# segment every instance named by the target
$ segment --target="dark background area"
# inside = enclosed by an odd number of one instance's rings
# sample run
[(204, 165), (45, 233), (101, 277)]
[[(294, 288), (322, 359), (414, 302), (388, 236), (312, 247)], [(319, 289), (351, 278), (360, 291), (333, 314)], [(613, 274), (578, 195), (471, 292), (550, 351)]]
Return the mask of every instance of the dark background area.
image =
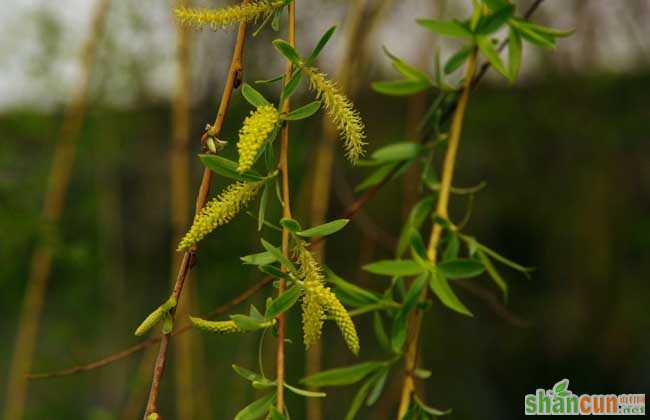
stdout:
[[(459, 296), (476, 315), (474, 319), (464, 318), (436, 303), (425, 320), (421, 365), (434, 373), (426, 382), (427, 401), (440, 408), (453, 407), (452, 419), (513, 419), (521, 417), (524, 395), (568, 377), (573, 393), (638, 393), (650, 389), (650, 349), (648, 305), (650, 299), (650, 75), (646, 66), (618, 72), (599, 67), (576, 75), (557, 64), (512, 86), (488, 80), (472, 95), (462, 137), (455, 184), (463, 187), (486, 181), (488, 186), (476, 196), (472, 218), (464, 231), (516, 261), (536, 268), (529, 280), (515, 272), (502, 270), (511, 288), (507, 316), (500, 316), (489, 302), (458, 288)], [(85, 123), (62, 222), (33, 367), (40, 372), (92, 361), (139, 341), (131, 334), (139, 321), (168, 294), (170, 270), (169, 183), (168, 151), (171, 110), (164, 101), (143, 99), (125, 108), (98, 103), (92, 107)], [(38, 218), (62, 111), (60, 105), (45, 111), (24, 106), (0, 112), (0, 379), (0, 406), (31, 252), (43, 228)], [(149, 381), (151, 363), (139, 368), (143, 353), (101, 369), (64, 378), (31, 382), (27, 415), (28, 419), (120, 419), (133, 397), (138, 411)], [(391, 238), (397, 238), (403, 219), (401, 178), (383, 189), (366, 208), (363, 224), (354, 223), (328, 241), (328, 265), (348, 280), (381, 292), (389, 280), (359, 271), (360, 264), (392, 256)], [(195, 274), (200, 312), (209, 312), (260, 279), (260, 273), (239, 263), (240, 256), (260, 251), (254, 220), (244, 214), (203, 241)], [(201, 418), (230, 418), (257, 394), (230, 369), (232, 363), (253, 368), (256, 364), (257, 335), (221, 337), (193, 331), (201, 343), (200, 373), (195, 398), (207, 402)], [(404, 139), (406, 99), (384, 97), (369, 90), (366, 82), (357, 102), (368, 127), (369, 150)], [(309, 196), (309, 171), (320, 129), (319, 118), (294, 124), (290, 162), (295, 213), (304, 217)], [(362, 168), (352, 168), (338, 156), (330, 218), (335, 218), (347, 203), (342, 198), (367, 172)], [(289, 315), (288, 381), (296, 384), (303, 375), (304, 356), (298, 312)], [(212, 93), (193, 105), (192, 155), (199, 152), (198, 139), (206, 121), (212, 121), (221, 84), (215, 80)], [(324, 332), (325, 368), (355, 363), (332, 325)], [(342, 418), (356, 387), (327, 390), (326, 419)], [(371, 317), (358, 317), (362, 346), (360, 360), (385, 358), (372, 335)], [(249, 109), (237, 92), (222, 137), (234, 143), (237, 129)], [(387, 386), (388, 395), (372, 409), (362, 409), (359, 418), (392, 418), (398, 389)], [(172, 358), (163, 388), (161, 411), (173, 412)], [(465, 197), (452, 197), (452, 218), (461, 219), (465, 209)], [(302, 418), (303, 399), (288, 395), (292, 418)], [(192, 194), (198, 186), (201, 164), (193, 158)], [(487, 275), (471, 281), (498, 295)], [(379, 226), (383, 232), (379, 241), (368, 240), (368, 233)], [(268, 288), (250, 301), (262, 308)], [(372, 80), (394, 77), (376, 69)], [(212, 191), (218, 192), (226, 183), (218, 179)], [(269, 347), (267, 369), (273, 366)], [(232, 145), (225, 156), (235, 157)], [(577, 38), (586, 36), (578, 27)]]

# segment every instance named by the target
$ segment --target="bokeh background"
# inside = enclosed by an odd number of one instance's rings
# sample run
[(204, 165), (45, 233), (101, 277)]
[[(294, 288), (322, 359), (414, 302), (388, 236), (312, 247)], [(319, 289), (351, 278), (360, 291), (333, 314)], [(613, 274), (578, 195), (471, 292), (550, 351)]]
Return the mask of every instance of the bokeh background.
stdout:
[[(577, 31), (551, 52), (525, 46), (523, 76), (512, 86), (491, 71), (472, 96), (461, 143), (457, 175), (457, 185), (489, 184), (476, 198), (467, 231), (512, 259), (537, 268), (530, 279), (504, 270), (512, 291), (505, 306), (487, 276), (457, 291), (477, 317), (464, 318), (436, 304), (426, 318), (421, 365), (433, 371), (424, 389), (431, 405), (453, 408), (452, 419), (513, 419), (521, 417), (524, 395), (568, 377), (575, 393), (637, 393), (650, 389), (650, 316), (650, 89), (650, 3), (644, 0), (547, 0), (531, 20)], [(63, 217), (56, 230), (55, 256), (46, 295), (32, 370), (53, 370), (91, 361), (138, 342), (132, 333), (141, 319), (167, 296), (172, 267), (169, 187), (170, 105), (174, 91), (176, 31), (169, 1), (112, 1), (100, 40), (88, 94), (89, 108), (81, 132)], [(32, 251), (44, 234), (40, 211), (62, 118), (82, 71), (78, 58), (97, 1), (4, 0), (0, 20), (0, 405), (5, 406), (7, 376)], [(413, 23), (417, 16), (463, 17), (468, 9), (469, 1), (410, 0), (391, 3), (363, 50), (364, 67), (355, 76), (355, 99), (367, 125), (370, 150), (407, 138), (409, 99), (385, 97), (370, 90), (370, 81), (397, 78), (380, 48), (383, 44), (406, 60), (432, 71), (434, 50), (448, 57), (455, 43), (436, 38)], [(30, 382), (25, 419), (99, 419), (138, 418), (146, 400), (152, 353), (142, 352), (107, 367), (69, 377)], [(173, 357), (163, 383), (161, 411), (174, 419), (178, 403), (193, 405), (193, 419), (228, 419), (257, 395), (229, 366), (233, 363), (252, 368), (256, 365), (257, 335), (225, 338), (191, 331), (190, 400), (178, 402)], [(404, 216), (403, 197), (408, 188), (401, 179), (392, 182), (373, 199), (355, 222), (328, 242), (327, 263), (344, 278), (380, 291), (388, 280), (363, 273), (358, 266), (373, 260), (390, 257)], [(206, 313), (260, 280), (261, 274), (240, 264), (239, 257), (259, 250), (255, 221), (244, 214), (203, 242), (192, 278), (195, 312)], [(191, 33), (191, 196), (200, 178), (199, 141), (204, 126), (214, 118), (230, 57), (235, 30)], [(290, 165), (296, 217), (307, 220), (312, 164), (321, 132), (319, 117), (294, 125)], [(352, 1), (299, 1), (298, 48), (307, 52), (324, 30), (345, 21)], [(266, 28), (257, 38), (249, 37), (245, 52), (246, 81), (266, 79), (281, 73), (284, 64), (268, 42), (279, 35)], [(345, 207), (366, 170), (352, 167), (337, 157), (329, 216), (333, 219)], [(296, 384), (302, 376), (305, 357), (296, 310), (289, 318), (288, 379)], [(325, 329), (325, 368), (355, 363), (332, 326)], [(325, 419), (342, 418), (356, 387), (328, 390)], [(371, 409), (362, 409), (359, 418), (392, 419), (399, 390), (389, 385), (383, 399)], [(319, 60), (321, 67), (334, 74), (344, 50), (345, 26), (339, 30)], [(236, 92), (222, 138), (231, 141), (249, 107)], [(371, 317), (361, 317), (362, 360), (383, 358), (372, 334)], [(288, 396), (293, 419), (304, 418), (304, 399)], [(455, 197), (453, 216), (461, 218), (466, 202)], [(261, 308), (269, 289), (250, 301)], [(221, 6), (231, 2), (202, 0), (198, 5)], [(532, 2), (517, 1), (520, 11)], [(218, 179), (215, 192), (226, 184)], [(381, 2), (367, 1), (369, 9)]]

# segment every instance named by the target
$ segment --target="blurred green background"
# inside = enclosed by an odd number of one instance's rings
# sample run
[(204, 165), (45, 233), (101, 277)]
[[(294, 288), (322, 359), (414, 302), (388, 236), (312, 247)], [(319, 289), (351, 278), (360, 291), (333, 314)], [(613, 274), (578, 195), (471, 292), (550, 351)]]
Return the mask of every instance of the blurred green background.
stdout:
[[(526, 50), (523, 80), (511, 86), (491, 76), (472, 94), (463, 133), (455, 183), (464, 187), (485, 180), (488, 185), (475, 199), (473, 215), (465, 231), (520, 263), (536, 267), (531, 279), (503, 270), (511, 289), (506, 316), (492, 298), (499, 295), (487, 276), (472, 281), (488, 298), (456, 289), (476, 317), (464, 318), (437, 304), (426, 318), (421, 365), (434, 373), (426, 383), (427, 400), (436, 407), (453, 407), (452, 419), (513, 419), (521, 417), (524, 395), (568, 377), (573, 393), (638, 393), (650, 389), (650, 319), (647, 306), (650, 299), (650, 104), (647, 28), (641, 23), (650, 13), (646, 2), (548, 1), (538, 21), (577, 27), (577, 33), (551, 53)], [(133, 5), (115, 2), (122, 15), (113, 10), (94, 75), (91, 106), (85, 122), (58, 239), (33, 366), (35, 371), (54, 370), (97, 359), (139, 341), (131, 334), (141, 319), (167, 295), (170, 275), (169, 145), (170, 139), (169, 74), (173, 75), (173, 26), (167, 15), (146, 21)], [(15, 53), (35, 68), (26, 73), (41, 90), (43, 99), (7, 89), (0, 114), (0, 407), (4, 402), (6, 379), (31, 253), (42, 232), (39, 213), (67, 92), (64, 71), (61, 84), (47, 67), (77, 53), (65, 43), (65, 16), (44, 13), (30, 24), (44, 32), (30, 41), (43, 51), (37, 56), (0, 45), (4, 59)], [(130, 408), (140, 415), (148, 391), (151, 363), (141, 366), (142, 352), (107, 367), (70, 377), (30, 382), (27, 419), (126, 419)], [(361, 219), (328, 241), (327, 262), (340, 276), (377, 291), (384, 289), (387, 279), (363, 273), (358, 267), (367, 261), (390, 257), (403, 219), (401, 178), (388, 185), (366, 207)], [(397, 7), (373, 44), (368, 74), (360, 78), (361, 92), (355, 100), (367, 124), (370, 150), (405, 138), (407, 99), (385, 97), (369, 90), (369, 81), (395, 77), (379, 51), (383, 40), (398, 54), (402, 44), (394, 39), (396, 28), (409, 28), (403, 56), (417, 62), (422, 32), (409, 22), (427, 12), (425, 2), (409, 1)], [(257, 394), (230, 369), (232, 363), (255, 368), (257, 335), (220, 337), (192, 331), (201, 348), (196, 354), (195, 396), (200, 418), (230, 418)], [(244, 215), (210, 236), (202, 243), (192, 281), (196, 283), (199, 312), (208, 312), (261, 279), (260, 273), (241, 264), (238, 257), (260, 250), (254, 219)], [(206, 122), (213, 121), (234, 34), (205, 31), (194, 35), (191, 156), (199, 152), (198, 140)], [(318, 118), (296, 124), (292, 130), (290, 166), (296, 216), (306, 220), (311, 165), (321, 126)], [(283, 65), (267, 43), (277, 34), (268, 33), (248, 43), (246, 80), (273, 77)], [(347, 206), (351, 189), (367, 172), (362, 168), (352, 168), (338, 156), (329, 216), (334, 218)], [(288, 382), (297, 383), (303, 374), (304, 354), (297, 310), (289, 315)], [(322, 29), (346, 17), (344, 3), (322, 2), (328, 15), (311, 28), (314, 10), (303, 12), (301, 26), (313, 40)], [(333, 327), (325, 328), (325, 368), (355, 363)], [(123, 29), (145, 45), (167, 44), (167, 50), (151, 52), (150, 61), (121, 49), (113, 37)], [(355, 387), (328, 390), (325, 419), (342, 419)], [(359, 317), (362, 345), (360, 360), (383, 358), (372, 334), (371, 317)], [(372, 409), (363, 409), (358, 418), (393, 418), (398, 390), (388, 385), (388, 394)], [(222, 138), (232, 141), (249, 107), (236, 92)], [(171, 358), (160, 401), (161, 411), (174, 419), (173, 362)], [(288, 396), (292, 418), (303, 418), (304, 399)], [(464, 197), (453, 197), (451, 218), (461, 219), (466, 204)], [(202, 166), (192, 158), (192, 195), (197, 187)], [(169, 4), (146, 1), (151, 10), (168, 13)], [(325, 69), (335, 68), (336, 52), (323, 57)], [(454, 4), (444, 10), (450, 16), (462, 16), (462, 7)], [(270, 287), (250, 301), (261, 308)], [(334, 37), (331, 49), (340, 49), (342, 41)], [(226, 184), (218, 179), (212, 191), (216, 192)], [(162, 74), (159, 88), (151, 74)], [(120, 98), (120, 88), (133, 96)], [(267, 369), (273, 365), (269, 347)], [(234, 158), (233, 146), (224, 153)]]

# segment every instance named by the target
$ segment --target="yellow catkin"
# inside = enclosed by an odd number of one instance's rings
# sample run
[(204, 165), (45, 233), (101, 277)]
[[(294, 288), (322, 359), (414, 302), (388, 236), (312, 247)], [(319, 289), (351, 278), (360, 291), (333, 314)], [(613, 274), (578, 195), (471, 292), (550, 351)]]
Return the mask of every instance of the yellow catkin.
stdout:
[(165, 315), (169, 311), (176, 306), (176, 299), (172, 296), (165, 302), (148, 315), (142, 323), (138, 327), (135, 332), (135, 336), (140, 336), (144, 334), (148, 331), (160, 321)]
[(182, 251), (186, 250), (202, 239), (209, 233), (216, 228), (227, 223), (251, 200), (256, 196), (263, 183), (264, 182), (237, 182), (229, 186), (214, 199), (207, 203), (201, 211), (195, 217), (192, 225), (190, 229), (182, 239), (179, 244), (177, 250)]
[(283, 5), (283, 1), (275, 1), (259, 0), (261, 1), (250, 2), (246, 4), (236, 5), (220, 9), (191, 8), (179, 7), (174, 10), (175, 16), (185, 25), (198, 27), (209, 26), (214, 30), (228, 26), (236, 23), (253, 21), (261, 17), (267, 17), (277, 8)]
[(243, 172), (250, 169), (260, 148), (279, 120), (279, 114), (273, 105), (265, 105), (251, 112), (250, 116), (245, 119), (242, 127), (239, 133), (239, 140), (237, 145), (239, 156), (238, 172)]
[(339, 132), (339, 134), (344, 140), (344, 146), (346, 153), (346, 157), (355, 165), (364, 154), (365, 138), (365, 128), (362, 119), (352, 103), (345, 95), (340, 92), (336, 83), (328, 79), (325, 74), (313, 67), (305, 67), (304, 70), (310, 81), (310, 86), (317, 94), (318, 98), (322, 99), (327, 114)]
[(235, 322), (231, 320), (225, 321), (211, 321), (196, 317), (190, 317), (189, 318), (194, 327), (207, 331), (222, 334), (241, 333), (245, 331), (239, 327)]
[(359, 351), (360, 345), (356, 329), (350, 315), (330, 288), (324, 286), (324, 279), (321, 268), (311, 252), (306, 249), (303, 243), (299, 243), (295, 248), (294, 252), (300, 268), (299, 275), (303, 280), (303, 286), (304, 292), (302, 305), (303, 315), (303, 329), (305, 345), (308, 347), (320, 338), (326, 312), (336, 322), (350, 351), (356, 355)]

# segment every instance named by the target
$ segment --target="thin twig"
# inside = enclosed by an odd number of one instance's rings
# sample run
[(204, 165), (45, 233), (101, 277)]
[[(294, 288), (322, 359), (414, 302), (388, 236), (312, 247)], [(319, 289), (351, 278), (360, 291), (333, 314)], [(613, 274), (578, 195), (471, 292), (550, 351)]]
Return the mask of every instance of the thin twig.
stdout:
[[(246, 22), (241, 22), (239, 27), (233, 54), (226, 82), (214, 125), (202, 136), (202, 143), (206, 141), (209, 135), (218, 136), (221, 130), (233, 91), (239, 85), (242, 69), (242, 57), (246, 33)], [(157, 401), (161, 379), (165, 368), (167, 351), (171, 334), (163, 334), (160, 343), (159, 352), (154, 366), (152, 382), (147, 405), (144, 415), (145, 420), (149, 414), (157, 413)], [(186, 279), (194, 263), (197, 246), (193, 245), (184, 255), (181, 262), (172, 295), (178, 303)], [(207, 200), (212, 177), (212, 172), (205, 167), (197, 196), (195, 213), (198, 214)], [(174, 316), (173, 309), (170, 316)], [(248, 0), (243, 0), (244, 4)]]
[[(476, 49), (470, 57), (466, 66), (465, 81), (452, 121), (447, 149), (443, 165), (441, 184), (435, 212), (437, 216), (444, 219), (448, 219), (448, 204), (459, 142), (462, 128), (462, 124), (471, 88), (472, 78), (475, 71), (477, 54)], [(404, 418), (407, 414), (415, 384), (413, 374), (416, 365), (423, 311), (415, 310), (409, 320), (409, 337), (405, 359), (405, 374), (398, 414), (398, 419)], [(439, 223), (434, 223), (427, 250), (427, 256), (430, 262), (435, 263), (437, 247), (441, 237), (442, 227)], [(421, 296), (425, 299), (429, 288), (424, 287)]]
[[(277, 318), (278, 323), (277, 328), (278, 333), (276, 359), (276, 382), (277, 386), (276, 399), (276, 405), (277, 409), (280, 413), (284, 413), (284, 388), (285, 366), (285, 325), (286, 319), (284, 314), (280, 314)], [(289, 128), (288, 121), (285, 121), (281, 131), (281, 141), (279, 163), (279, 167), (282, 177), (282, 196), (283, 218), (292, 218), (290, 202), (290, 191), (288, 167), (289, 137)], [(288, 7), (288, 41), (291, 46), (295, 48), (295, 25), (296, 15), (295, 6), (296, 0), (293, 0)], [(290, 233), (287, 227), (283, 227), (282, 234), (282, 252), (286, 257), (290, 257), (289, 240)], [(283, 86), (287, 85), (291, 79), (293, 68), (291, 60), (287, 60)], [(290, 111), (290, 101), (287, 97), (282, 104), (282, 112), (286, 114)], [(279, 279), (278, 295), (284, 293), (285, 287), (285, 279)]]

